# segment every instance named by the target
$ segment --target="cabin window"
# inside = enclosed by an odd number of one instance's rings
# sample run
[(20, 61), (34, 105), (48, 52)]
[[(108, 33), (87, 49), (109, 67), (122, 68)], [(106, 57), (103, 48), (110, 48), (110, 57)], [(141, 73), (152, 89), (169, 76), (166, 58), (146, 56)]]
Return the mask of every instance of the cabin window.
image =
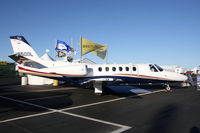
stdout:
[(115, 71), (116, 71), (116, 67), (112, 67), (112, 70)]
[(129, 71), (129, 67), (125, 67), (126, 71)]
[(132, 70), (135, 71), (136, 71), (136, 67), (133, 67)]
[(154, 65), (150, 64), (149, 66), (151, 71), (154, 72), (158, 72), (158, 71), (155, 67)]
[(108, 71), (109, 71), (109, 67), (106, 67), (105, 70)]
[(122, 71), (124, 69), (121, 67), (119, 67), (119, 71)]
[(100, 67), (97, 69), (101, 72), (102, 71), (102, 67)]

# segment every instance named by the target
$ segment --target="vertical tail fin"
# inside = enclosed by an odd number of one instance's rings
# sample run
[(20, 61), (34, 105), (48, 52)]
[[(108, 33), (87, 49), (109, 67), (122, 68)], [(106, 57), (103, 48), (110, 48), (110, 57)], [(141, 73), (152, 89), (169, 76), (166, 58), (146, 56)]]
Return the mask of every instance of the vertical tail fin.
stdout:
[(28, 42), (27, 42), (23, 36), (11, 36), (10, 38), (14, 53), (15, 54), (17, 54), (25, 57), (26, 56), (32, 58), (39, 58), (39, 57), (36, 53), (32, 48)]

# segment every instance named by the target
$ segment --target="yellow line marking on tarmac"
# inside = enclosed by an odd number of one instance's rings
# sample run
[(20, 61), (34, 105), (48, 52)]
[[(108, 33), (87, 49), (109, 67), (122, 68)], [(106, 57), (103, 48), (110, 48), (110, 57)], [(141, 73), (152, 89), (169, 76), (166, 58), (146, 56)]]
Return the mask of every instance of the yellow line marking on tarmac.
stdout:
[(65, 97), (69, 96), (66, 94), (64, 95), (58, 95), (54, 96), (42, 97), (29, 99), (23, 100), (26, 101), (31, 101), (38, 100), (49, 99), (54, 98)]
[(66, 88), (62, 88), (48, 89), (36, 89), (28, 91), (30, 92), (45, 92), (54, 91), (65, 90), (69, 90), (78, 89), (74, 87), (68, 87)]
[(18, 94), (29, 93), (27, 92), (7, 92), (5, 93), (1, 93), (0, 95), (2, 96), (7, 95)]

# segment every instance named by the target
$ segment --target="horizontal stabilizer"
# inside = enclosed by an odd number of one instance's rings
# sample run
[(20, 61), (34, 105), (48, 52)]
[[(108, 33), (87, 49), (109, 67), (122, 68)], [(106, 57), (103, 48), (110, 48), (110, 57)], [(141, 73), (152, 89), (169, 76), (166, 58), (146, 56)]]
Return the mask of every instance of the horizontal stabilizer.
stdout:
[(106, 86), (116, 92), (121, 93), (131, 93), (129, 92), (136, 93), (149, 93), (150, 91), (138, 88), (134, 86)]
[(16, 62), (20, 64), (24, 61), (26, 60), (30, 60), (20, 55), (16, 54), (13, 54), (8, 56)]

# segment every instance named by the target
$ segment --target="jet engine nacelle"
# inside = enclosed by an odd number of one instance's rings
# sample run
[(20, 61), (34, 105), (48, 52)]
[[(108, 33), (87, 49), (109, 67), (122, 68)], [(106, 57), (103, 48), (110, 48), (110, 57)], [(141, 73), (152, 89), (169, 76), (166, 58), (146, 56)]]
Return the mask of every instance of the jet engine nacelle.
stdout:
[(67, 75), (65, 76), (82, 76), (87, 75), (87, 67), (86, 65), (82, 65), (78, 64), (79, 65), (69, 65), (65, 66), (55, 67), (53, 68), (55, 73), (60, 74), (66, 75), (65, 74)]

